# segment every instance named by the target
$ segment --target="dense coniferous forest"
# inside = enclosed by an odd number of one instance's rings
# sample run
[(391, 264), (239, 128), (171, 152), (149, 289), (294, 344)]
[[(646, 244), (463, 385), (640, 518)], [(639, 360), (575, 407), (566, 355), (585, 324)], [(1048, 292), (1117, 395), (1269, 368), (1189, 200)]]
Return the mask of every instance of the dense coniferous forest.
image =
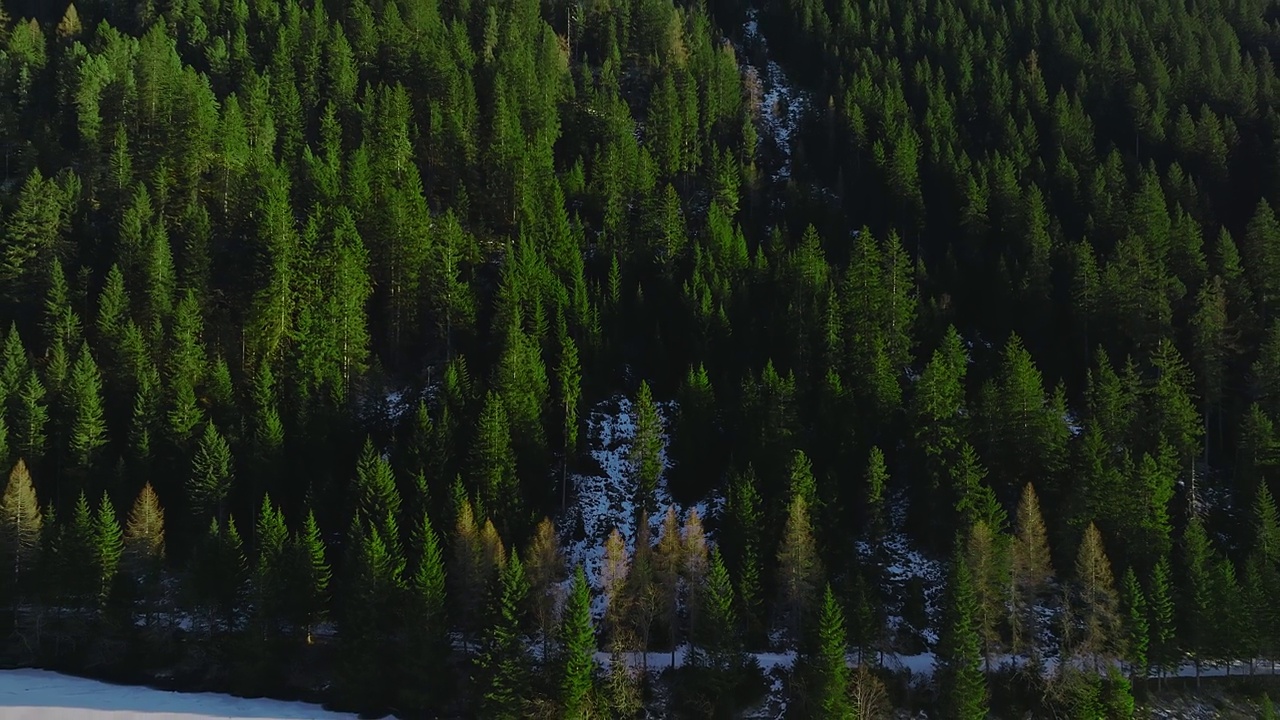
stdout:
[(1268, 0), (86, 0), (73, 4), (6, 0), (0, 22), (0, 483), (0, 661), (189, 688), (317, 699), (341, 709), (406, 717), (543, 718), (722, 717), (885, 718), (897, 708), (953, 720), (993, 717), (1133, 718), (1140, 701), (1170, 682), (1273, 673), (1280, 648), (1280, 178), (1280, 8)]

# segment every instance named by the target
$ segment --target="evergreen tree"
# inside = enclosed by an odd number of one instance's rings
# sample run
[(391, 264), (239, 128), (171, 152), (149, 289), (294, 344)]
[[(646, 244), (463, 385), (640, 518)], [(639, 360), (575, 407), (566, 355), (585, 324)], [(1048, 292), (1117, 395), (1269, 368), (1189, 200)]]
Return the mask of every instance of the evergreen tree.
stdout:
[(847, 632), (843, 613), (836, 601), (829, 584), (825, 589), (818, 621), (818, 651), (815, 659), (818, 682), (815, 691), (815, 703), (820, 717), (841, 720), (853, 720), (856, 716), (849, 697), (849, 672), (846, 662)]
[(279, 635), (289, 597), (287, 555), (288, 532), (282, 511), (273, 504), (269, 494), (264, 494), (254, 531), (257, 542), (257, 555), (252, 577), (253, 599), (253, 616), (258, 642), (269, 642)]
[(18, 393), (17, 421), (14, 428), (16, 439), (15, 448), (18, 454), (37, 466), (45, 456), (47, 435), (46, 429), (49, 418), (48, 408), (44, 401), (46, 390), (35, 371), (29, 371)]
[(948, 585), (948, 606), (938, 657), (941, 673), (941, 684), (947, 716), (959, 720), (980, 720), (987, 716), (987, 691), (985, 678), (981, 669), (982, 658), (980, 640), (975, 621), (978, 608), (968, 568), (958, 546), (951, 568), (951, 574)]
[(1123, 623), (1126, 635), (1125, 644), (1125, 659), (1129, 666), (1131, 675), (1146, 677), (1151, 632), (1148, 617), (1149, 613), (1146, 600), (1133, 568), (1129, 567), (1126, 571), (1120, 590), (1121, 609), (1124, 614)]
[(968, 534), (966, 548), (966, 560), (969, 564), (979, 611), (975, 619), (982, 641), (984, 660), (989, 671), (992, 656), (1002, 644), (1002, 630), (1000, 623), (1005, 613), (1004, 598), (1010, 585), (1009, 572), (1004, 538), (996, 536), (983, 521), (977, 521), (971, 527)]
[(96, 572), (95, 576), (99, 603), (105, 603), (119, 568), (119, 564), (124, 552), (124, 536), (119, 526), (115, 511), (108, 495), (104, 492), (94, 519), (92, 538)]
[(1149, 653), (1152, 664), (1160, 671), (1161, 677), (1168, 671), (1176, 668), (1181, 659), (1176, 635), (1175, 620), (1175, 609), (1170, 566), (1167, 557), (1162, 557), (1155, 565), (1149, 582), (1148, 603), (1150, 610), (1150, 627), (1151, 637), (1149, 645)]
[(557, 392), (563, 416), (563, 450), (561, 483), (562, 487), (562, 501), (568, 485), (568, 470), (573, 454), (577, 451), (579, 430), (579, 406), (582, 394), (582, 373), (577, 346), (566, 328), (563, 314), (560, 314), (557, 329), (560, 350), (559, 363), (556, 370)]
[(366, 438), (361, 454), (357, 462), (355, 489), (357, 496), (357, 505), (362, 522), (377, 525), (384, 541), (397, 543), (400, 538), (391, 536), (391, 529), (387, 523), (388, 518), (394, 520), (399, 517), (402, 506), (402, 499), (396, 485), (395, 477), (389, 462), (374, 450), (371, 438)]
[(1272, 567), (1280, 563), (1280, 514), (1266, 482), (1258, 484), (1252, 508), (1254, 539), (1253, 549)]
[(637, 493), (635, 505), (637, 513), (652, 513), (657, 511), (656, 488), (663, 470), (661, 457), (663, 424), (647, 383), (642, 380), (633, 408), (635, 415), (635, 433), (630, 452), (630, 462)]
[(513, 553), (500, 573), (500, 586), (494, 598), (494, 622), (487, 630), (478, 664), (485, 673), (478, 700), (483, 716), (497, 720), (520, 718), (527, 699), (529, 664), (521, 632), (524, 602), (529, 589), (518, 554)]
[(193, 508), (199, 517), (215, 516), (221, 524), (225, 517), (225, 503), (234, 479), (234, 465), (230, 447), (213, 423), (208, 422), (192, 461), (188, 490)]
[(522, 506), (516, 471), (515, 457), (511, 444), (511, 433), (507, 414), (502, 399), (491, 391), (486, 397), (478, 423), (473, 447), (471, 464), (477, 496), (477, 505), (482, 513), (490, 515), (500, 526), (508, 531), (520, 526), (524, 519), (520, 514)]
[(69, 525), (65, 530), (58, 548), (61, 561), (56, 566), (60, 572), (57, 581), (59, 599), (65, 601), (78, 610), (92, 610), (98, 607), (104, 585), (105, 573), (106, 548), (99, 548), (95, 517), (85, 493), (81, 491), (72, 512)]
[(584, 720), (592, 715), (595, 636), (590, 613), (590, 592), (583, 569), (579, 565), (574, 574), (565, 609), (561, 635), (561, 643), (564, 656), (560, 692), (565, 719)]
[(322, 621), (325, 616), (331, 579), (331, 571), (326, 556), (325, 545), (313, 511), (308, 511), (304, 524), (293, 540), (294, 552), (301, 570), (300, 577), (293, 600), (297, 607), (295, 614), (296, 620), (306, 634), (309, 643), (314, 627)]
[[(738, 629), (735, 598), (732, 583), (718, 547), (712, 550), (704, 586), (700, 590), (697, 597), (703, 619), (698, 635), (698, 645), (703, 648), (707, 665), (722, 676), (735, 672), (743, 665), (743, 659)], [(728, 678), (718, 682), (725, 683)]]
[(428, 702), (437, 695), (431, 691), (441, 692), (446, 685), (443, 675), (444, 662), (449, 651), (448, 618), (446, 607), (447, 580), (443, 553), (438, 536), (431, 524), (428, 515), (424, 513), (417, 534), (419, 549), (416, 570), (409, 583), (409, 607), (406, 616), (409, 622), (410, 644), (410, 665), (415, 675), (423, 679), (426, 692), (422, 702)]
[(104, 414), (101, 378), (96, 364), (86, 344), (81, 347), (71, 373), (68, 394), (72, 420), (69, 436), (69, 450), (77, 468), (85, 471), (90, 467), (98, 449), (106, 443), (107, 429)]
[(1178, 588), (1179, 594), (1177, 606), (1180, 629), (1179, 635), (1196, 665), (1198, 679), (1202, 662), (1212, 657), (1215, 639), (1214, 632), (1218, 625), (1216, 615), (1215, 599), (1214, 556), (1202, 523), (1198, 516), (1192, 515), (1184, 532), (1183, 543), (1183, 565), (1184, 577)]

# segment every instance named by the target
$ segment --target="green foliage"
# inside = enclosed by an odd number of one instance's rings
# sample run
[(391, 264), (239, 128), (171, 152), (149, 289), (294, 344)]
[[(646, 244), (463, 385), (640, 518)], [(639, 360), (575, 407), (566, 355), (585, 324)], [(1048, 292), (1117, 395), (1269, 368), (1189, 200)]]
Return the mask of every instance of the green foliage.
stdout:
[(1150, 610), (1150, 624), (1151, 639), (1149, 645), (1149, 652), (1152, 663), (1162, 674), (1177, 667), (1181, 657), (1177, 640), (1175, 623), (1176, 619), (1170, 565), (1168, 557), (1161, 557), (1155, 566), (1148, 587), (1148, 603)]
[(234, 479), (234, 469), (232, 453), (229, 445), (212, 422), (206, 425), (192, 461), (188, 485), (188, 493), (199, 518), (212, 515), (220, 520), (224, 517), (226, 499)]
[(642, 381), (632, 408), (635, 418), (635, 433), (630, 452), (631, 471), (636, 485), (636, 513), (651, 514), (656, 512), (656, 487), (663, 470), (661, 457), (663, 424), (647, 382)]
[(490, 392), (486, 397), (476, 430), (471, 459), (472, 474), (474, 486), (477, 490), (477, 504), (481, 509), (482, 516), (486, 514), (506, 529), (516, 527), (523, 519), (519, 514), (521, 509), (519, 484), (516, 475), (516, 460), (512, 444), (511, 431), (504, 403), (498, 395)]
[(1148, 652), (1150, 644), (1150, 626), (1146, 599), (1133, 568), (1129, 566), (1124, 576), (1120, 590), (1122, 612), (1124, 613), (1123, 622), (1126, 634), (1125, 650), (1125, 658), (1133, 674), (1140, 674), (1145, 677), (1148, 663)]
[[(0, 301), (7, 329), (0, 358), (0, 461), (30, 469), (7, 502), (4, 589), (15, 623), (0, 652), (54, 666), (111, 673), (141, 654), (254, 692), (296, 693), (284, 666), (321, 667), (315, 684), (356, 710), (430, 716), (477, 704), (486, 687), (527, 702), (495, 713), (541, 714), (557, 701), (556, 674), (527, 657), (464, 681), (475, 638), (493, 633), (485, 595), (535, 518), (560, 510), (550, 536), (597, 542), (616, 524), (635, 548), (610, 654), (655, 650), (690, 630), (690, 684), (745, 703), (751, 682), (741, 653), (767, 649), (774, 621), (811, 652), (824, 573), (850, 601), (850, 634), (861, 649), (906, 652), (884, 620), (951, 633), (923, 616), (930, 583), (889, 587), (901, 548), (936, 554), (963, 530), (978, 652), (1031, 652), (1051, 576), (1086, 534), (1079, 571), (1062, 579), (1079, 633), (1066, 633), (1068, 651), (1172, 670), (1185, 650), (1202, 663), (1280, 653), (1280, 525), (1271, 495), (1280, 461), (1280, 223), (1272, 152), (1279, 101), (1269, 9), (1250, 2), (1095, 7), (1088, 3), (831, 3), (784, 0), (745, 13), (734, 2), (234, 2), (88, 3), (0, 24), (0, 132), (7, 182), (0, 186)], [(98, 494), (132, 499), (145, 479), (155, 487), (117, 565), (140, 583), (108, 583), (98, 545), (114, 543)], [(1050, 710), (1085, 717), (1130, 715), (1124, 678), (1083, 672)], [(699, 524), (665, 533), (659, 559), (636, 520), (707, 503), (724, 491), (704, 574)], [(539, 630), (554, 625), (556, 553), (526, 554)], [(625, 717), (640, 711), (637, 674), (617, 663), (593, 712)], [(939, 679), (953, 715), (975, 716), (978, 679), (950, 659)], [(630, 519), (592, 494), (621, 470), (635, 511)], [(432, 520), (459, 520), (447, 577)], [(158, 552), (159, 497), (180, 514)], [(176, 603), (194, 624), (177, 644), (166, 627)], [(246, 551), (232, 517), (258, 511)], [(1108, 555), (1125, 572), (1118, 595), (1105, 580)], [(1223, 520), (1253, 500), (1253, 523)], [(331, 619), (337, 637), (300, 639)], [(457, 662), (444, 662), (457, 630), (465, 640)], [(532, 629), (509, 622), (508, 649)], [(608, 409), (630, 393), (626, 420)], [(784, 83), (806, 77), (804, 98)]]
[(498, 719), (523, 717), (521, 709), (527, 700), (529, 661), (521, 632), (523, 616), (522, 607), (528, 591), (528, 586), (518, 554), (513, 553), (500, 572), (499, 588), (493, 599), (495, 620), (486, 633), (482, 651), (477, 663), (485, 678), (477, 697), (483, 716)]
[(99, 602), (105, 602), (111, 590), (124, 550), (124, 537), (113, 506), (108, 495), (104, 493), (95, 516), (93, 526), (93, 544)]
[(818, 680), (814, 700), (819, 716), (839, 720), (851, 720), (856, 717), (849, 695), (849, 673), (846, 661), (847, 637), (844, 615), (828, 585), (825, 589), (818, 621), (818, 651), (815, 660)]
[(102, 398), (102, 383), (97, 365), (86, 344), (81, 347), (72, 369), (67, 393), (71, 410), (72, 421), (69, 436), (69, 451), (78, 469), (89, 469), (96, 453), (106, 442), (107, 431)]
[(979, 720), (987, 716), (987, 692), (986, 681), (981, 669), (982, 655), (976, 620), (979, 609), (968, 566), (958, 548), (952, 564), (948, 587), (948, 603), (946, 617), (940, 642), (939, 663), (943, 674), (942, 687), (944, 695), (943, 701), (947, 716), (963, 720)]
[[(583, 569), (580, 565), (574, 573), (562, 621), (561, 640), (564, 667), (561, 674), (560, 695), (565, 719), (579, 720), (590, 717), (592, 713), (595, 634), (590, 613), (590, 592)], [(513, 555), (512, 562), (517, 562)]]

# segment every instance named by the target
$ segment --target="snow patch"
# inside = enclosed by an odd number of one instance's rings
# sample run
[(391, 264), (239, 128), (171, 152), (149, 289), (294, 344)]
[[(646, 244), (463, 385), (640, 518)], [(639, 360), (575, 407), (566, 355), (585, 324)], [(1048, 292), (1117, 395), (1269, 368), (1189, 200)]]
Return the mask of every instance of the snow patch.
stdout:
[(0, 672), (0, 715), (7, 720), (62, 720), (67, 717), (82, 720), (213, 720), (217, 719), (288, 720), (354, 720), (357, 715), (329, 712), (316, 705), (258, 698), (249, 699), (211, 693), (177, 693), (139, 686), (122, 686), (40, 670), (24, 669)]
[[(872, 543), (857, 541), (855, 549), (867, 563), (883, 559), (885, 587), (882, 588), (887, 604), (889, 629), (895, 633), (903, 632), (916, 635), (930, 647), (935, 647), (939, 638), (933, 622), (939, 615), (946, 574), (944, 563), (926, 556), (912, 546), (903, 529), (908, 501), (904, 493), (897, 492), (889, 504), (892, 530), (881, 539), (879, 551)], [(917, 583), (923, 591), (927, 623), (922, 627), (915, 627), (905, 621), (904, 615), (908, 594)]]
[[(791, 177), (793, 149), (792, 139), (799, 130), (800, 125), (811, 104), (808, 94), (796, 88), (778, 62), (767, 59), (761, 80), (763, 93), (760, 116), (765, 135), (771, 139), (781, 158), (778, 168), (773, 172), (772, 179), (776, 182), (784, 182)], [(743, 26), (743, 36), (745, 41), (759, 46), (762, 56), (767, 57), (767, 39), (759, 33), (758, 10), (752, 7)], [(758, 76), (762, 74), (755, 68), (748, 65), (743, 69)]]
[[(635, 507), (636, 482), (632, 474), (629, 456), (636, 431), (633, 404), (628, 397), (617, 395), (597, 405), (587, 419), (587, 439), (591, 446), (591, 456), (600, 471), (573, 475), (572, 482), (574, 499), (558, 523), (561, 536), (570, 540), (566, 545), (566, 556), (571, 566), (582, 565), (588, 581), (593, 588), (599, 589), (604, 556), (604, 542), (616, 527), (625, 542), (629, 557), (634, 553), (636, 536)], [(690, 509), (696, 509), (705, 522), (711, 513), (718, 512), (723, 500), (715, 495), (688, 507), (681, 507), (672, 500), (666, 485), (666, 471), (672, 466), (667, 454), (669, 430), (677, 408), (673, 401), (656, 403), (663, 426), (661, 460), (664, 470), (655, 490), (656, 510), (649, 518), (650, 537), (656, 543), (664, 516), (673, 506), (683, 521)], [(603, 618), (605, 607), (604, 598), (598, 594), (592, 601), (592, 613), (597, 622)]]

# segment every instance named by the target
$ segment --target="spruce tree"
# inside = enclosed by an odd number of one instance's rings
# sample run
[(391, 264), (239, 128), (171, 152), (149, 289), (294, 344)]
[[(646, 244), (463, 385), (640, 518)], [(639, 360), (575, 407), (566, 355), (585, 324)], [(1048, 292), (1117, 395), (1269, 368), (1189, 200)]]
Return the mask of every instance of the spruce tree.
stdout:
[(447, 579), (443, 553), (438, 535), (432, 526), (428, 515), (424, 512), (417, 533), (418, 554), (415, 572), (409, 582), (409, 605), (406, 617), (409, 623), (410, 647), (409, 663), (412, 675), (421, 679), (426, 691), (422, 700), (428, 702), (445, 688), (444, 665), (449, 649), (449, 629), (446, 602)]
[(647, 382), (642, 381), (632, 408), (635, 419), (635, 433), (632, 441), (629, 458), (636, 489), (635, 509), (637, 513), (653, 514), (657, 511), (656, 489), (663, 470), (661, 457), (663, 424)]
[(1183, 539), (1183, 582), (1179, 583), (1179, 594), (1177, 606), (1180, 630), (1179, 634), (1196, 666), (1197, 680), (1203, 662), (1212, 656), (1216, 623), (1214, 561), (1213, 552), (1201, 520), (1193, 513), (1186, 527)]
[(970, 529), (967, 540), (966, 559), (969, 564), (979, 611), (976, 620), (982, 642), (986, 670), (990, 671), (991, 659), (1002, 643), (1002, 630), (1000, 623), (1005, 613), (1004, 600), (1011, 582), (1009, 578), (1009, 566), (1006, 557), (1004, 537), (994, 535), (984, 522), (978, 520)]
[(1162, 678), (1166, 672), (1177, 669), (1181, 656), (1177, 642), (1175, 604), (1172, 583), (1172, 575), (1168, 558), (1162, 556), (1154, 566), (1148, 588), (1148, 604), (1150, 608), (1150, 633), (1149, 654), (1153, 665), (1158, 669)]
[(28, 372), (18, 393), (17, 421), (13, 429), (16, 437), (15, 448), (18, 454), (37, 467), (46, 455), (46, 428), (49, 418), (49, 411), (45, 401), (46, 391), (36, 372), (32, 370)]
[(487, 630), (478, 664), (484, 673), (484, 679), (477, 689), (481, 716), (497, 720), (517, 720), (523, 717), (529, 683), (529, 660), (522, 635), (523, 607), (529, 589), (518, 554), (513, 553), (500, 573), (500, 586), (495, 594), (493, 611), (494, 621)]
[(1268, 564), (1274, 567), (1280, 564), (1280, 514), (1277, 510), (1274, 499), (1266, 482), (1261, 482), (1258, 486), (1252, 507), (1254, 539), (1254, 548)]
[(481, 515), (489, 517), (509, 534), (514, 529), (522, 526), (520, 490), (516, 472), (516, 460), (512, 445), (511, 430), (503, 401), (497, 394), (490, 392), (486, 397), (476, 429), (475, 439), (472, 445), (471, 464), (473, 481), (477, 497), (476, 504)]
[(724, 690), (730, 676), (740, 668), (744, 660), (740, 641), (734, 592), (727, 568), (718, 547), (711, 551), (708, 573), (697, 595), (697, 601), (701, 609), (700, 614), (703, 619), (695, 639), (704, 652), (706, 664), (720, 676), (716, 680)]
[(565, 720), (585, 720), (592, 716), (594, 655), (596, 637), (590, 614), (590, 592), (583, 568), (579, 565), (574, 574), (565, 609), (561, 632), (561, 645), (563, 654), (560, 689), (561, 701)]
[(269, 495), (264, 494), (254, 531), (257, 547), (257, 556), (252, 579), (254, 593), (253, 612), (260, 642), (273, 640), (278, 633), (291, 590), (287, 585), (288, 571), (286, 560), (288, 533), (282, 511), (273, 504)]
[(105, 603), (119, 568), (119, 564), (124, 552), (124, 538), (113, 506), (108, 495), (104, 492), (94, 519), (93, 528), (93, 555), (96, 567), (97, 598), (100, 605)]
[(561, 485), (562, 503), (567, 491), (569, 467), (578, 448), (579, 422), (579, 406), (582, 394), (582, 373), (577, 346), (568, 332), (563, 313), (558, 316), (557, 333), (560, 348), (558, 365), (556, 369), (557, 391), (562, 417), (563, 448)]
[(57, 580), (60, 598), (71, 603), (72, 607), (83, 610), (96, 608), (105, 579), (104, 567), (105, 553), (100, 552), (94, 514), (83, 490), (78, 496), (70, 518), (70, 522), (59, 545), (60, 561), (57, 565), (59, 571)]
[(833, 594), (829, 584), (824, 592), (818, 623), (818, 648), (815, 660), (817, 679), (814, 701), (820, 717), (836, 720), (852, 720), (856, 717), (849, 696), (849, 671), (846, 663), (847, 633), (844, 615)]
[(325, 618), (332, 572), (326, 557), (325, 545), (313, 511), (309, 510), (302, 527), (293, 540), (294, 552), (299, 562), (301, 579), (296, 588), (297, 594), (293, 599), (297, 606), (296, 618), (310, 643), (313, 628)]
[(192, 461), (188, 490), (190, 501), (199, 518), (214, 516), (221, 523), (225, 517), (225, 502), (234, 479), (234, 465), (230, 447), (213, 423), (208, 422)]
[(402, 501), (390, 463), (375, 450), (370, 437), (366, 439), (357, 463), (355, 489), (357, 496), (357, 504), (362, 522), (376, 524), (384, 540), (399, 542), (399, 538), (390, 536), (390, 529), (386, 523), (387, 518), (396, 519), (400, 516)]
[(941, 684), (947, 717), (957, 720), (981, 720), (987, 716), (987, 694), (986, 681), (981, 668), (982, 659), (980, 639), (975, 622), (978, 606), (967, 564), (958, 545), (953, 559), (947, 590), (947, 611), (939, 646), (938, 661), (941, 671)]
[(1148, 658), (1151, 630), (1148, 618), (1149, 613), (1146, 599), (1133, 567), (1128, 567), (1124, 576), (1120, 590), (1121, 607), (1123, 614), (1123, 624), (1125, 631), (1125, 659), (1129, 666), (1131, 676), (1145, 678), (1147, 674)]
[(101, 375), (86, 343), (81, 347), (71, 371), (68, 393), (70, 415), (72, 419), (68, 439), (68, 447), (77, 469), (86, 470), (90, 467), (98, 449), (106, 443), (107, 430), (103, 407)]

